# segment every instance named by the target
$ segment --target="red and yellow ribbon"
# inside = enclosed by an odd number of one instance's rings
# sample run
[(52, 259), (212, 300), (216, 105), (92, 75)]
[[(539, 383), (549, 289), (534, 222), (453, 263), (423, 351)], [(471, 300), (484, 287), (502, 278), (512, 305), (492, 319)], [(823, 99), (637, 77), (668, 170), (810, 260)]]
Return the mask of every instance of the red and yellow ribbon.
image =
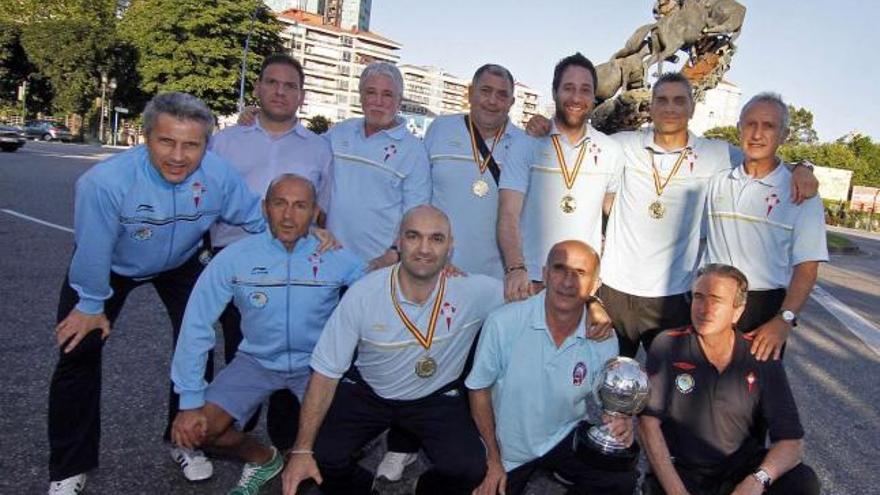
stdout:
[(390, 285), (391, 289), (391, 297), (394, 309), (406, 328), (416, 339), (426, 351), (431, 347), (437, 322), (440, 314), (446, 287), (446, 274), (441, 272), (439, 286), (435, 299), (429, 321), (427, 336), (423, 336), (419, 328), (410, 320), (401, 307), (397, 295), (397, 277), (399, 264), (392, 269)]
[(476, 141), (476, 130), (474, 127), (472, 119), (468, 118), (467, 121), (473, 156), (474, 161), (478, 166), (480, 174), (484, 174), (493, 155), (495, 147), (500, 140), (502, 134), (505, 128), (506, 124), (501, 126), (496, 133), (493, 139), (492, 147), (489, 150), (489, 154), (480, 160), (479, 147)]
[(568, 169), (563, 151), (559, 141), (558, 135), (552, 135), (551, 139), (557, 155), (557, 161), (562, 172), (566, 188), (570, 190), (573, 188), (577, 175), (585, 156), (587, 148), (586, 143), (582, 143), (581, 148), (577, 156), (573, 170)]

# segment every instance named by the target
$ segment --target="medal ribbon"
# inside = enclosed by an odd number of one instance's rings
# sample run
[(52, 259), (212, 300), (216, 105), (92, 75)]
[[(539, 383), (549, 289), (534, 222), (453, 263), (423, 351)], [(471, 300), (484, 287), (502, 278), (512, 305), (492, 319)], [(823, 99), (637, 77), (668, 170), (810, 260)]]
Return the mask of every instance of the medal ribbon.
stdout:
[(399, 265), (396, 265), (391, 273), (391, 297), (394, 309), (406, 328), (416, 339), (426, 351), (431, 347), (445, 292), (446, 286), (446, 277), (445, 273), (441, 273), (440, 277), (439, 288), (436, 295), (429, 321), (427, 336), (423, 336), (418, 327), (410, 320), (401, 307), (397, 297), (397, 287), (396, 283)]
[(479, 147), (476, 140), (476, 130), (471, 119), (466, 119), (468, 126), (469, 135), (471, 143), (473, 158), (479, 169), (480, 175), (484, 174), (488, 166), (489, 161), (493, 158), (494, 147), (497, 145), (505, 128), (505, 124), (499, 128), (494, 137), (492, 146), (489, 150), (487, 156), (480, 159)]
[(656, 194), (660, 197), (673, 176), (675, 176), (683, 163), (684, 160), (689, 153), (691, 153), (691, 149), (687, 148), (680, 153), (670, 173), (661, 184), (661, 180), (659, 172), (655, 164), (655, 152), (651, 148), (647, 148), (651, 156), (652, 170)]
[(557, 161), (562, 172), (565, 184), (568, 190), (572, 189), (576, 179), (579, 170), (586, 154), (587, 147), (587, 143), (585, 142), (581, 144), (581, 148), (577, 156), (573, 170), (569, 171), (565, 159), (563, 151), (560, 144), (558, 135), (553, 135), (551, 138), (557, 157)]

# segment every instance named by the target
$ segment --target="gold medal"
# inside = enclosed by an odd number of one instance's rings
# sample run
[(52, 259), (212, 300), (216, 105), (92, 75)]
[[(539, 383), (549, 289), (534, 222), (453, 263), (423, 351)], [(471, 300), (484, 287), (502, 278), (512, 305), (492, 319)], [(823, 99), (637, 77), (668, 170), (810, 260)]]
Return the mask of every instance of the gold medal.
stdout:
[(489, 194), (490, 189), (488, 183), (481, 179), (477, 179), (472, 184), (472, 193), (477, 197), (482, 198)]
[(436, 372), (437, 368), (437, 363), (432, 357), (428, 356), (424, 356), (416, 362), (415, 369), (415, 374), (421, 378), (428, 378), (432, 376)]
[(666, 209), (664, 204), (658, 200), (651, 203), (648, 208), (651, 217), (655, 219), (659, 219), (663, 218)]
[[(446, 290), (446, 273), (440, 273), (439, 285), (429, 320), (427, 333), (424, 337), (420, 330), (409, 318), (400, 306), (397, 296), (397, 282), (399, 263), (391, 270), (390, 289), (392, 303), (396, 313), (407, 329), (415, 338), (418, 343), (427, 351), (431, 347)], [(416, 362), (415, 371), (416, 375), (422, 378), (432, 377), (438, 367), (435, 360), (426, 354)]]
[(577, 209), (577, 201), (571, 193), (586, 152), (587, 146), (586, 141), (581, 144), (581, 148), (577, 156), (576, 161), (572, 170), (568, 169), (562, 149), (557, 135), (552, 135), (551, 139), (556, 152), (558, 164), (563, 176), (565, 186), (568, 192), (561, 199), (559, 205), (562, 212), (566, 214), (571, 214)]
[(561, 211), (566, 214), (571, 214), (576, 210), (577, 206), (577, 201), (572, 195), (568, 194), (562, 197), (559, 204)]

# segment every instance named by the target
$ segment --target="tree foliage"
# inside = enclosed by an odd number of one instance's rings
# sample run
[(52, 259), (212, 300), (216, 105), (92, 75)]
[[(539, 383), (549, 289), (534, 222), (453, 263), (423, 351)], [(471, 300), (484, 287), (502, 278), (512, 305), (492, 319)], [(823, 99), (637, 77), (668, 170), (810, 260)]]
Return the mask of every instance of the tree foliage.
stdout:
[(799, 108), (789, 105), (790, 122), (789, 125), (789, 134), (785, 143), (790, 145), (799, 144), (814, 144), (818, 142), (818, 136), (813, 127), (814, 118), (812, 112), (804, 108)]
[(258, 12), (251, 39), (246, 82), (257, 79), (260, 64), (265, 56), (282, 49), (279, 23), (260, 0), (235, 1), (231, 0), (132, 0), (120, 23), (120, 34), (137, 52), (137, 72), (140, 78), (140, 88), (145, 94), (152, 95), (165, 91), (184, 91), (203, 99), (214, 111), (228, 115), (237, 109), (240, 66), (243, 46), (251, 26), (251, 17), (254, 10)]
[(740, 144), (738, 129), (734, 126), (725, 126), (721, 127), (714, 127), (704, 132), (704, 137), (723, 140), (735, 146), (739, 146)]

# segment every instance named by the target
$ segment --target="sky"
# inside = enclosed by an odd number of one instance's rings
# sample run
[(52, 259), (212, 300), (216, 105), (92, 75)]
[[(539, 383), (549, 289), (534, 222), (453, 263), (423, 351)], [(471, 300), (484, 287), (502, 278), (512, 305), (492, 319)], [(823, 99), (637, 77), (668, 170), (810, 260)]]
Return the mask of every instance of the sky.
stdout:
[[(560, 58), (579, 50), (596, 64), (606, 61), (640, 25), (652, 22), (652, 0), (547, 0), (531, 2), (495, 0), (373, 0), (370, 30), (402, 43), (401, 63), (438, 66), (459, 77), (469, 78), (477, 67), (488, 62), (500, 63), (510, 69), (517, 80), (542, 92), (549, 102), (553, 67)], [(726, 78), (743, 89), (743, 101), (762, 91), (778, 92), (792, 105), (810, 110), (814, 115), (814, 126), (821, 141), (832, 141), (854, 130), (880, 142), (880, 79), (880, 55), (873, 52), (880, 27), (880, 2), (849, 0), (739, 0), (747, 9), (743, 30), (737, 41), (738, 49)]]

